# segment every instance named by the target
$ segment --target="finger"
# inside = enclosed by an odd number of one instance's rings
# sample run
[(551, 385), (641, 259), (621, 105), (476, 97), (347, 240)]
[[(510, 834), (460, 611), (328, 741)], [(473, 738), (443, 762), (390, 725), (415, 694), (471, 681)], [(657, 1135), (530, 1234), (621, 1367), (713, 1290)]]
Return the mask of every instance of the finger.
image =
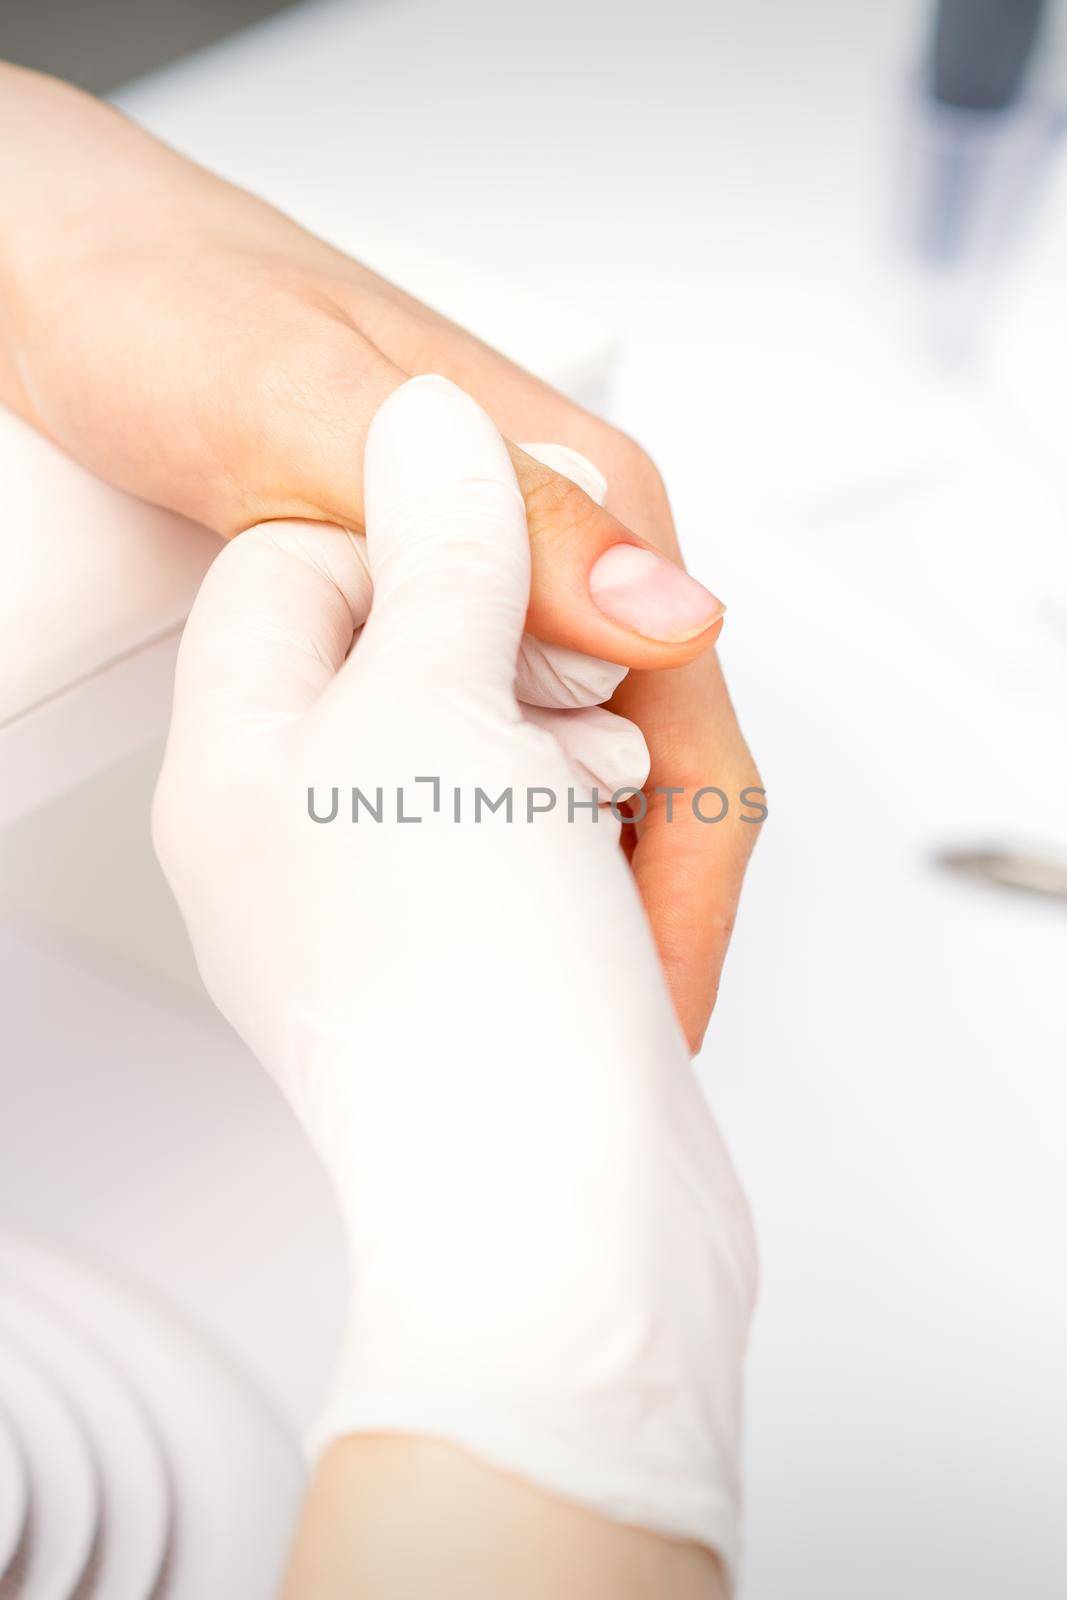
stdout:
[(607, 494), (608, 482), (601, 470), (586, 456), (570, 446), (552, 442), (523, 442), (517, 447), (538, 462), (576, 485), (598, 506), (603, 506)]
[(300, 718), (339, 670), (371, 608), (372, 588), (364, 538), (328, 524), (277, 520), (249, 530), (223, 548), (204, 580), (184, 631), (176, 671), (172, 739), (190, 732), (198, 739), (232, 738), (255, 726)]
[(580, 782), (591, 790), (595, 788), (602, 803), (607, 803), (621, 791), (631, 792), (642, 789), (648, 777), (649, 755), (643, 734), (633, 723), (599, 706), (574, 709), (564, 709), (523, 706), (524, 717), (551, 734), (567, 756)]
[(452, 684), (472, 693), (504, 689), (513, 702), (516, 661), (529, 597), (530, 557), (525, 511), (507, 448), (487, 414), (457, 386), (433, 374), (410, 380), (388, 398), (370, 424), (364, 458), (364, 489), (368, 553), (376, 597), (360, 650), (360, 671), (424, 687)]
[[(598, 705), (610, 698), (626, 674), (627, 668), (560, 645), (548, 643), (526, 633), (520, 647), (516, 680), (516, 692), (519, 700), (528, 705), (565, 708)], [(596, 505), (602, 506), (607, 490), (607, 479), (589, 459), (570, 447), (552, 443), (522, 444), (523, 451), (541, 464), (561, 474), (582, 489)]]
[(640, 538), (593, 501), (584, 491), (512, 445), (512, 456), (527, 509), (532, 564), (531, 597), (526, 629), (537, 638), (629, 667), (660, 668), (679, 666), (703, 653), (719, 634), (724, 608), (721, 601), (670, 558)]
[[(646, 816), (630, 833), (635, 840), (630, 862), (651, 924), (680, 1022), (694, 1052), (700, 1046), (715, 1000), (749, 857), (760, 830), (758, 822), (742, 820), (755, 809), (741, 803), (742, 790), (762, 790), (759, 774), (738, 729), (716, 656), (711, 653), (676, 673), (631, 673), (611, 703), (614, 710), (638, 722), (647, 734), (650, 758)], [(730, 807), (721, 821), (700, 820), (691, 803), (699, 790), (712, 785), (724, 791)], [(714, 818), (722, 808), (717, 796), (709, 794), (699, 804), (704, 818)], [(671, 786), (685, 791), (672, 797), (658, 791)]]
[[(674, 561), (598, 505), (585, 490), (514, 445), (508, 446), (526, 508), (531, 558), (531, 590), (526, 630), (545, 642), (630, 667), (657, 668), (678, 666), (698, 656), (714, 642), (721, 627), (722, 604)], [(404, 373), (384, 356), (369, 362), (364, 342), (346, 344), (340, 336), (320, 385), (311, 384), (311, 394), (327, 396), (327, 408), (300, 406), (286, 424), (287, 447), (272, 451), (285, 470), (257, 502), (256, 518), (266, 517), (275, 503), (281, 514), (311, 516), (358, 529), (366, 527), (365, 487), (359, 468), (360, 452), (377, 406), (404, 381)]]

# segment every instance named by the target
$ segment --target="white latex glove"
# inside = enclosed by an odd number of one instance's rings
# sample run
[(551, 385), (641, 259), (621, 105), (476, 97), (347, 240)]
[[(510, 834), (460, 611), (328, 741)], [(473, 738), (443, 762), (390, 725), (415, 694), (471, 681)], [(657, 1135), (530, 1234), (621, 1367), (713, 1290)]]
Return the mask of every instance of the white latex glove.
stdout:
[[(366, 1430), (442, 1438), (602, 1514), (708, 1544), (731, 1566), (736, 1558), (738, 1420), (742, 1362), (754, 1287), (754, 1250), (747, 1208), (693, 1073), (633, 881), (610, 831), (586, 809), (567, 820), (573, 770), (555, 738), (522, 718), (513, 686), (530, 580), (524, 509), (505, 447), (484, 412), (446, 380), (423, 376), (395, 391), (372, 423), (365, 454), (367, 541), (375, 601), (364, 631), (365, 574), (354, 539), (314, 525), (267, 525), (227, 545), (208, 574), (181, 644), (172, 727), (153, 817), (158, 851), (185, 917), (207, 988), (288, 1097), (333, 1180), (350, 1247), (352, 1303), (336, 1381), (319, 1440)], [(381, 788), (383, 821), (349, 820), (352, 785), (373, 800)], [(515, 808), (472, 820), (476, 787), (494, 798), (510, 787)], [(526, 821), (527, 791), (553, 791), (556, 808)], [(308, 788), (322, 816), (339, 790), (335, 821), (311, 820)]]

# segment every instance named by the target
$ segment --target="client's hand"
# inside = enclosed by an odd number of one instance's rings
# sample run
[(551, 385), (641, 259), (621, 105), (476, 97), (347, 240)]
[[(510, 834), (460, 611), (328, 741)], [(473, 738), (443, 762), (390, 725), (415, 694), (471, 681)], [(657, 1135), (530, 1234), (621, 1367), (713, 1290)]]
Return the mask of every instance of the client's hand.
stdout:
[(571, 805), (575, 773), (552, 736), (521, 718), (512, 685), (531, 578), (525, 513), (507, 450), (484, 412), (443, 378), (422, 377), (388, 398), (369, 428), (364, 474), (370, 584), (353, 536), (323, 526), (275, 522), (227, 546), (208, 575), (181, 644), (172, 727), (153, 817), (156, 841), (212, 996), (279, 1082), (331, 1174), (348, 1234), (354, 1292), (341, 1369), (322, 1434), (405, 1433), (441, 1438), (607, 1516), (700, 1542), (734, 1559), (739, 1379), (754, 1284), (746, 1208), (693, 1074), (633, 879), (602, 818)]
[[(0, 397), (103, 477), (230, 535), (269, 519), (304, 518), (362, 529), (365, 495), (358, 466), (368, 424), (383, 399), (412, 372), (442, 371), (476, 397), (511, 438), (557, 440), (590, 457), (609, 482), (608, 508), (515, 445), (510, 450), (527, 510), (533, 570), (527, 628), (549, 645), (647, 671), (631, 672), (615, 706), (642, 728), (651, 760), (648, 815), (635, 832), (633, 866), (684, 1028), (695, 1046), (707, 1022), (756, 828), (740, 820), (737, 794), (758, 781), (711, 650), (722, 610), (714, 596), (684, 575), (666, 496), (653, 464), (635, 445), (437, 315), (256, 199), (187, 162), (89, 98), (41, 76), (0, 65)], [(590, 704), (612, 692), (620, 673), (593, 673), (552, 652), (532, 658), (530, 697)], [(731, 795), (731, 812), (717, 825), (701, 821), (659, 790), (716, 784)]]

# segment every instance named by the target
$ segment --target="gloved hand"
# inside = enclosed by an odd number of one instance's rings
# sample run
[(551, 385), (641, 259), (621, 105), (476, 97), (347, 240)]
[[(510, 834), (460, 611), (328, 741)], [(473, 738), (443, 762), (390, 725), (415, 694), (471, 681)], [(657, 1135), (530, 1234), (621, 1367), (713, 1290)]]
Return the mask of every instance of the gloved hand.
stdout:
[(352, 1432), (405, 1432), (441, 1438), (605, 1515), (702, 1542), (735, 1561), (739, 1387), (755, 1277), (749, 1214), (693, 1073), (626, 859), (595, 810), (568, 808), (576, 773), (554, 735), (523, 718), (513, 687), (530, 580), (525, 515), (506, 448), (484, 412), (443, 378), (408, 381), (383, 404), (369, 431), (364, 470), (373, 608), (366, 619), (367, 577), (354, 540), (320, 525), (268, 525), (229, 544), (212, 567), (188, 624), (178, 664), (173, 721), (154, 811), (155, 839), (212, 997), (280, 1084), (330, 1173), (349, 1241), (352, 1288), (347, 1334), (320, 1441)]

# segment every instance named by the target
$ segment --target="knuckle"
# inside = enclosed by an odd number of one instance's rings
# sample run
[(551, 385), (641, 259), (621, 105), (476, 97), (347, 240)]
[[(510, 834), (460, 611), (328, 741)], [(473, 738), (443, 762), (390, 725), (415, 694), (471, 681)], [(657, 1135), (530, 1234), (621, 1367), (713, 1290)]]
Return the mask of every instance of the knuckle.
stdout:
[(646, 449), (630, 436), (612, 427), (604, 427), (590, 445), (591, 457), (605, 474), (611, 487), (623, 487), (650, 503), (667, 502), (667, 494), (664, 480), (655, 462)]
[(622, 437), (622, 456), (628, 474), (637, 482), (638, 486), (650, 494), (657, 494), (666, 497), (666, 490), (663, 477), (654, 460), (642, 446), (627, 436)]
[(527, 510), (531, 534), (541, 546), (551, 553), (561, 552), (580, 544), (595, 528), (603, 513), (593, 500), (579, 487), (560, 475), (551, 473), (540, 479), (526, 494)]

